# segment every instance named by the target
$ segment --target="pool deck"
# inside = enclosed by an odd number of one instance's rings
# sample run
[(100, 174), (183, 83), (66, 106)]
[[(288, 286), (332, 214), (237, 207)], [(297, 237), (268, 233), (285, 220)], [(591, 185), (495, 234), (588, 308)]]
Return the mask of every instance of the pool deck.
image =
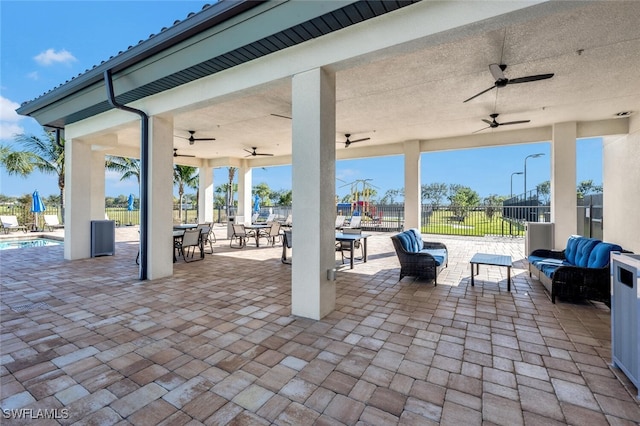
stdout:
[[(637, 390), (620, 370), (611, 367), (610, 311), (603, 303), (551, 303), (541, 284), (528, 276), (522, 238), (424, 236), (427, 240), (446, 243), (450, 254), (449, 265), (438, 278), (438, 285), (406, 277), (398, 283), (399, 265), (388, 233), (373, 233), (369, 240), (369, 262), (337, 270), (335, 310), (319, 322), (291, 315), (290, 266), (280, 263), (281, 246), (230, 250), (225, 225), (216, 225), (217, 244), (202, 262), (174, 263), (174, 277), (144, 282), (137, 279), (137, 227), (116, 228), (116, 255), (65, 262), (62, 246), (0, 251), (0, 381), (1, 409), (55, 409), (66, 418), (42, 420), (35, 424), (166, 425), (228, 424), (247, 425), (391, 425), (395, 424), (426, 425), (638, 425), (640, 418)], [(506, 268), (482, 266), (471, 287), (469, 259), (477, 252), (504, 254), (513, 257), (512, 290), (507, 292)], [(16, 419), (2, 419), (2, 425), (35, 423)], [(45, 235), (64, 235), (62, 229)]]

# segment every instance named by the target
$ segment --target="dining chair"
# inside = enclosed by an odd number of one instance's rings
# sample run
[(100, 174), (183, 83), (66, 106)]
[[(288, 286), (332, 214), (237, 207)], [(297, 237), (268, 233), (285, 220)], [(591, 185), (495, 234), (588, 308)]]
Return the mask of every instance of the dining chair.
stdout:
[(258, 234), (258, 238), (265, 238), (269, 242), (270, 242), (272, 246), (275, 246), (276, 240), (282, 241), (282, 235), (280, 232), (281, 228), (281, 224), (278, 222), (272, 222), (270, 227), (260, 230)]
[(233, 233), (230, 239), (230, 248), (235, 248), (240, 249), (246, 246), (247, 239), (251, 237), (255, 237), (256, 234), (252, 231), (246, 231), (244, 224), (233, 224)]
[(215, 235), (213, 231), (213, 223), (201, 223), (197, 225), (196, 229), (200, 230), (202, 236), (203, 242), (203, 246), (206, 246), (208, 243), (212, 254), (213, 252), (213, 243), (217, 242)]
[(188, 230), (185, 230), (184, 234), (181, 240), (177, 240), (175, 244), (181, 255), (186, 262), (191, 262), (187, 258), (191, 250), (190, 258), (192, 262), (195, 251), (196, 246), (200, 251), (200, 259), (194, 259), (196, 260), (200, 260), (204, 259), (204, 252), (203, 241), (201, 237), (201, 231), (197, 229), (192, 229)]

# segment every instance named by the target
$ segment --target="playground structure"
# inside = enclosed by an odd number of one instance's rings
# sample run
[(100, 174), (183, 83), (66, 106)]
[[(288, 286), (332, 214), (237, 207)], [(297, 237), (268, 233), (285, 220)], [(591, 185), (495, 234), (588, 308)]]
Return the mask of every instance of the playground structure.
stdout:
[(375, 191), (376, 186), (370, 183), (371, 179), (359, 179), (341, 186), (350, 185), (350, 202), (336, 203), (337, 207), (337, 214), (348, 216), (363, 216), (363, 220), (368, 217), (368, 221), (372, 224), (380, 223), (381, 219), (381, 215), (377, 210), (370, 200)]

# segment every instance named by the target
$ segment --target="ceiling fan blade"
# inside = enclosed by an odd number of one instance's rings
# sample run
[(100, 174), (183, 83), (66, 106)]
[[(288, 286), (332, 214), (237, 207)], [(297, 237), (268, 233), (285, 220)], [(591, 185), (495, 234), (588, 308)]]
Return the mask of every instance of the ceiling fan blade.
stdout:
[(482, 121), (491, 126), (492, 125), (492, 121), (490, 121), (486, 119), (482, 119)]
[(510, 79), (507, 84), (513, 84), (529, 82), (542, 80), (547, 79), (548, 79), (554, 76), (554, 75), (555, 74), (551, 73), (549, 74), (545, 74), (535, 75), (518, 78)]
[(505, 79), (502, 66), (498, 64), (489, 64), (489, 68), (494, 80), (498, 81), (499, 80)]
[(285, 115), (284, 115), (272, 113), (269, 115), (276, 117), (287, 119), (291, 120), (293, 118)]
[(496, 86), (494, 85), (489, 88), (469, 98), (462, 102), (465, 103), (487, 92), (495, 88)]
[(213, 138), (195, 138), (192, 140), (197, 141), (214, 141), (217, 139)]
[(351, 139), (350, 143), (354, 143), (370, 140), (370, 138), (360, 138), (362, 139), (352, 140)]
[(529, 120), (521, 120), (517, 121), (513, 121), (509, 122), (499, 123), (499, 125), (506, 125), (521, 124), (528, 123), (531, 121)]
[(483, 128), (473, 132), (471, 133), (477, 133), (484, 130), (491, 128), (491, 126), (490, 126)]
[(248, 154), (253, 155), (254, 151), (249, 150), (245, 149), (244, 150), (244, 151), (250, 153)]
[(272, 156), (275, 154), (261, 153), (256, 153), (252, 155), (261, 156)]

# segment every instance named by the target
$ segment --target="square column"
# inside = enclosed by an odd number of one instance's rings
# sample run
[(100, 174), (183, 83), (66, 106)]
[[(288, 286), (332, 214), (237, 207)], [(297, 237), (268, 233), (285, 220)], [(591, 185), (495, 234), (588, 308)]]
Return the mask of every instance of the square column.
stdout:
[[(92, 204), (92, 188), (91, 184), (94, 166), (91, 145), (75, 139), (67, 139), (65, 145), (65, 203), (64, 220), (65, 224), (64, 259), (70, 260), (89, 258), (91, 253), (90, 235), (91, 231), (90, 227)], [(104, 163), (101, 169), (104, 176)]]
[(91, 173), (91, 195), (90, 202), (91, 220), (104, 220), (105, 218), (105, 152), (101, 150), (97, 151), (92, 151), (92, 161), (93, 165)]
[(241, 165), (238, 169), (238, 201), (237, 216), (243, 218), (242, 222), (235, 221), (238, 223), (250, 224), (251, 220), (251, 201), (252, 179), (252, 169), (247, 164), (246, 160), (243, 160)]
[(213, 168), (205, 166), (206, 167), (200, 167), (199, 172), (198, 201), (198, 220), (200, 223), (207, 222), (213, 222), (214, 185), (213, 178)]
[(173, 159), (172, 155), (173, 149), (173, 122), (156, 117), (149, 117), (149, 136), (148, 183), (150, 190), (148, 196), (148, 242), (147, 277), (151, 280), (173, 275), (173, 242), (172, 229), (173, 191)]
[(559, 249), (564, 248), (568, 237), (576, 233), (577, 229), (576, 161), (576, 145), (577, 127), (575, 122), (554, 123), (551, 145), (551, 220), (554, 224), (554, 248)]
[(292, 314), (318, 320), (332, 311), (335, 307), (335, 284), (333, 280), (328, 279), (329, 271), (335, 269), (335, 157), (336, 153), (335, 114), (335, 75), (327, 70), (318, 68), (294, 76), (292, 82), (292, 137), (293, 143), (292, 150), (293, 214), (295, 225), (293, 236), (292, 293)]
[(421, 230), (421, 177), (420, 170), (421, 160), (420, 141), (408, 141), (404, 143), (404, 179), (405, 195), (404, 208), (405, 214), (404, 229), (416, 228)]

